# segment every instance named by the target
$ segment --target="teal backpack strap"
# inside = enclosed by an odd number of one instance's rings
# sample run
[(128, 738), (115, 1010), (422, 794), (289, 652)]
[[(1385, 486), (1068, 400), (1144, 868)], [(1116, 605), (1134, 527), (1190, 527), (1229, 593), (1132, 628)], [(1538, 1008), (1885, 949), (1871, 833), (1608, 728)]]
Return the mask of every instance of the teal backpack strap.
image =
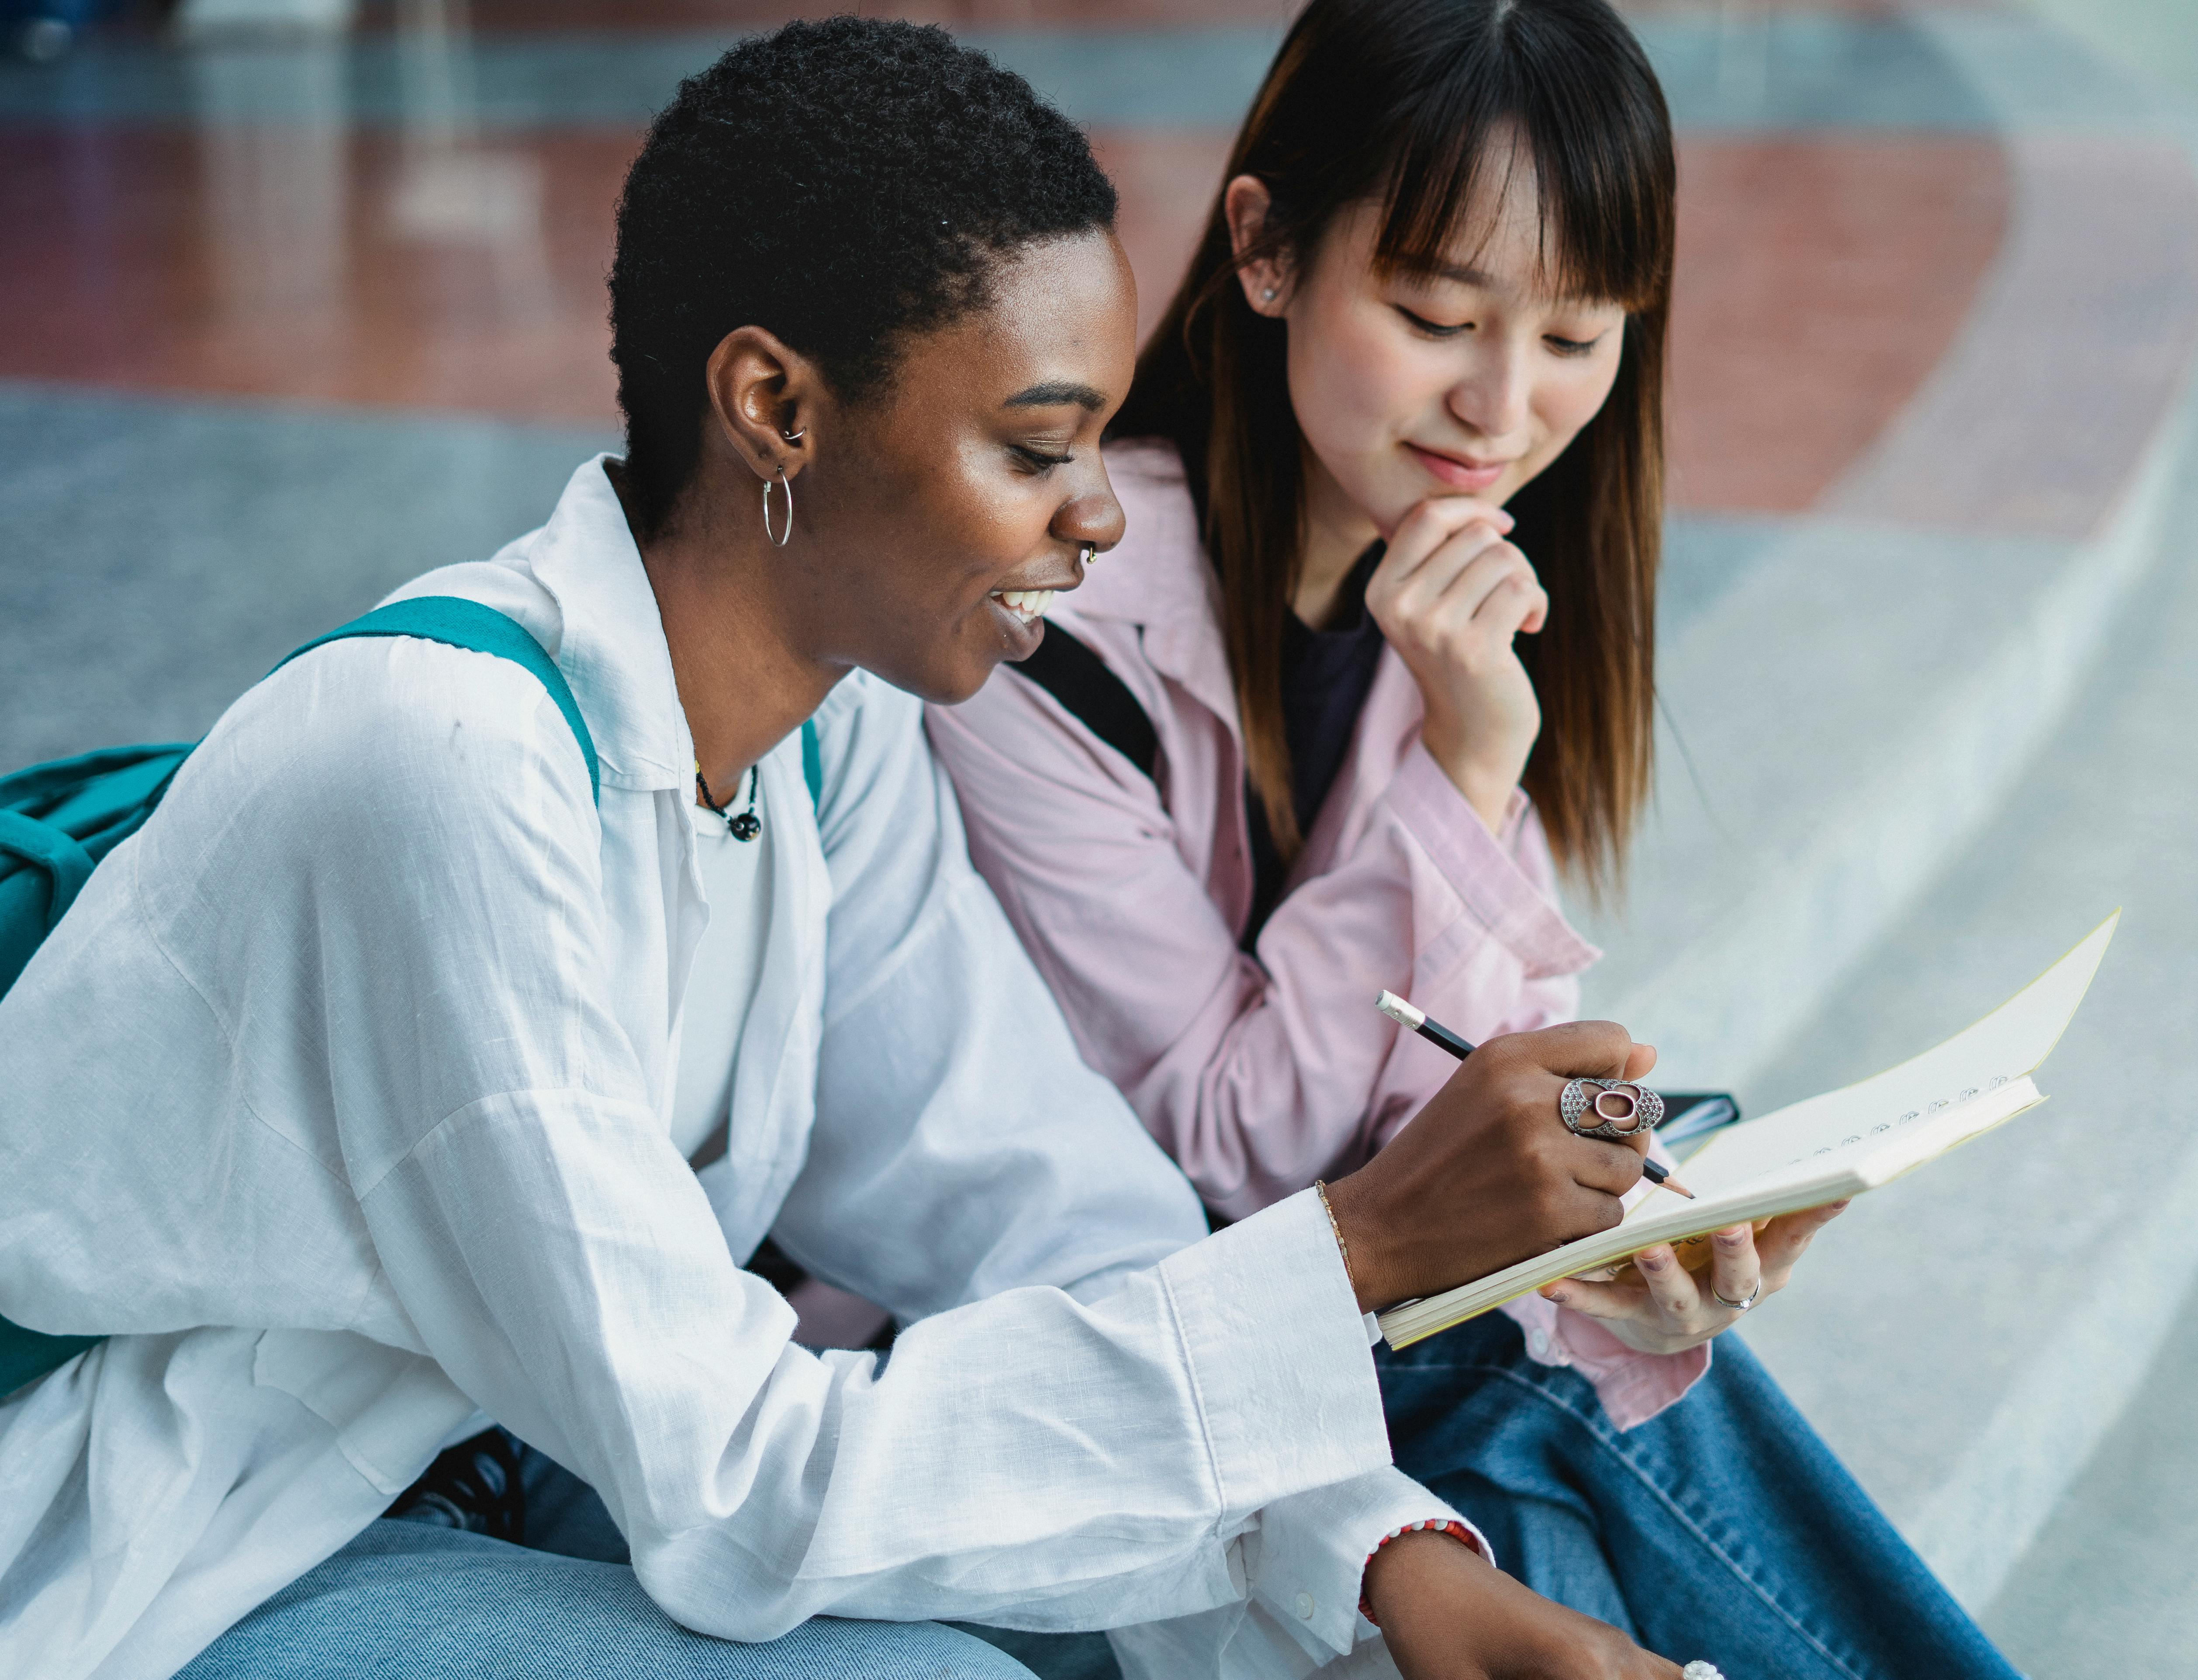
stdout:
[(50, 933), (90, 877), (96, 862), (78, 840), (64, 829), (6, 809), (0, 809), (0, 852), (18, 857), (45, 871), (49, 879), (44, 927), (39, 937)]
[(812, 718), (801, 725), (801, 751), (804, 777), (813, 809), (821, 813), (821, 799), (823, 786), (823, 770), (820, 738), (815, 724)]
[[(144, 822), (190, 748), (180, 744), (108, 749), (0, 777), (0, 992), (5, 991), (83, 887), (100, 857)], [(593, 740), (564, 677), (538, 642), (515, 619), (471, 600), (435, 596), (392, 602), (303, 645), (275, 668), (328, 642), (368, 636), (407, 636), (508, 659), (532, 672), (564, 715), (584, 757), (595, 796), (600, 800), (600, 769)], [(0, 1317), (0, 1398), (61, 1365), (105, 1338), (37, 1334)], [(822, 785), (813, 727), (804, 725), (804, 765), (813, 799)], [(9, 868), (9, 859), (20, 859), (31, 869)]]
[[(497, 610), (462, 597), (425, 596), (396, 602), (374, 610), (295, 649), (275, 667), (276, 671), (302, 654), (330, 642), (361, 637), (410, 637), (504, 658), (525, 667), (540, 681), (569, 724), (585, 759), (594, 797), (600, 803), (599, 759), (589, 730), (564, 676), (538, 641), (517, 622)], [(821, 775), (811, 781), (812, 797), (821, 781)], [(808, 743), (814, 736), (805, 736), (805, 765)]]
[(78, 1335), (51, 1336), (26, 1329), (0, 1317), (0, 1398), (6, 1398), (17, 1389), (60, 1367), (89, 1348), (97, 1346), (106, 1337)]

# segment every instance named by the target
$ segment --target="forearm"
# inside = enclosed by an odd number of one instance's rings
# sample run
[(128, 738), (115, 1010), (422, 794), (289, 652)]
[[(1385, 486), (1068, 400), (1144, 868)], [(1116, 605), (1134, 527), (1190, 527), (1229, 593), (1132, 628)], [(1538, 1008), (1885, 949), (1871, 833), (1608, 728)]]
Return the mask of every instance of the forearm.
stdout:
[[(767, 1640), (811, 1616), (1019, 1618), (1028, 1626), (1089, 1626), (1192, 1613), (1235, 1593), (1228, 1546), (1266, 1504), (1378, 1468), (1388, 1456), (1380, 1398), (1356, 1307), (1317, 1207), (1293, 1203), (1195, 1244), (1089, 1304), (1042, 1287), (1017, 1289), (911, 1325), (881, 1370), (869, 1355), (811, 1355), (788, 1345), (792, 1317), (764, 1285), (738, 1274), (670, 1181), (621, 1196), (570, 1160), (546, 1183), (478, 1126), (452, 1128), (377, 1189), (371, 1217), (392, 1237), (409, 1232), (395, 1281), (431, 1352), (471, 1397), (596, 1486), (627, 1537), (643, 1584), (682, 1623), (725, 1638)], [(440, 1219), (449, 1186), (480, 1183), (494, 1169), (530, 1206), (571, 1210), (531, 1239), (524, 1267), (502, 1264), (499, 1225)], [(591, 1292), (587, 1231), (648, 1230), (650, 1286)]]

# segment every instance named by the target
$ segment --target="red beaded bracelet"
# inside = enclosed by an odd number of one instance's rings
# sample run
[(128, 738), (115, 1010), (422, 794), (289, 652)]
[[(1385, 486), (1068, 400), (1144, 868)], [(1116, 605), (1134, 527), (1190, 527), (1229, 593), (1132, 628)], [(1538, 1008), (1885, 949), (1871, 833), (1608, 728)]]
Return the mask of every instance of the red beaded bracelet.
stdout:
[[(1404, 1534), (1418, 1531), (1439, 1532), (1479, 1552), (1480, 1545), (1476, 1538), (1463, 1523), (1452, 1520), (1429, 1519), (1424, 1521), (1405, 1525), (1384, 1535), (1367, 1558), (1369, 1567), (1381, 1548)], [(1370, 1607), (1362, 1585), (1362, 1596), (1358, 1606), (1359, 1613), (1377, 1629), (1380, 1625)]]

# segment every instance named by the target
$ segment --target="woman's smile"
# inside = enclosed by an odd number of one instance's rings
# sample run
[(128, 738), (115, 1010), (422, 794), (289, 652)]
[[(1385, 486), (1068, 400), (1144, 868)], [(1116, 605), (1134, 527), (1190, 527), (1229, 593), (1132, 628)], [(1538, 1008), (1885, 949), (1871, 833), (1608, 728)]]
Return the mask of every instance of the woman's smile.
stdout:
[(1057, 595), (1077, 588), (1082, 581), (1080, 568), (1076, 575), (1038, 587), (1005, 588), (989, 592), (986, 604), (999, 624), (1010, 661), (1018, 661), (1035, 652), (1044, 637), (1043, 619)]
[(1017, 578), (987, 594), (986, 603), (1001, 627), (1009, 660), (1020, 660), (1035, 651), (1044, 637), (1041, 622), (1057, 595), (1079, 588), (1084, 578), (1083, 562), (1071, 559), (1064, 573), (1051, 558), (1030, 570), (1037, 574)]
[(1020, 625), (1030, 625), (1044, 616), (1057, 591), (1051, 589), (1039, 590), (1011, 590), (993, 591), (987, 599), (1003, 609)]
[(986, 605), (1001, 630), (1009, 662), (1020, 660), (1032, 654), (1043, 640), (1042, 613), (1053, 596), (1051, 591), (998, 591), (986, 596)]

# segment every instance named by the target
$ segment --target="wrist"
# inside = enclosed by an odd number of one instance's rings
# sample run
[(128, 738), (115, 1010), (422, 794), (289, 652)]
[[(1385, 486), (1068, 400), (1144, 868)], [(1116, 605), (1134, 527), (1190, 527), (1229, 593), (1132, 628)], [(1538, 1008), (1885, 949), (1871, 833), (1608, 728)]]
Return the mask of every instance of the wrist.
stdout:
[(1507, 753), (1497, 758), (1467, 747), (1462, 730), (1431, 714), (1422, 725), (1422, 740), (1429, 754), (1491, 834), (1499, 834), (1524, 769), (1525, 755)]
[(1355, 1173), (1343, 1179), (1320, 1184), (1320, 1193), (1361, 1312), (1376, 1311), (1404, 1297), (1388, 1292), (1391, 1268), (1382, 1238), (1386, 1226), (1360, 1181), (1361, 1174)]
[(1462, 1545), (1474, 1561), (1485, 1562), (1478, 1540), (1462, 1521), (1439, 1518), (1406, 1526), (1383, 1537), (1369, 1555), (1363, 1576), (1359, 1613), (1379, 1629), (1386, 1615), (1423, 1589), (1426, 1578), (1433, 1572), (1457, 1568), (1459, 1561), (1451, 1549)]
[(1501, 835), (1509, 809), (1513, 792), (1517, 785), (1516, 777), (1503, 778), (1453, 775), (1451, 778), (1465, 801), (1492, 837)]

